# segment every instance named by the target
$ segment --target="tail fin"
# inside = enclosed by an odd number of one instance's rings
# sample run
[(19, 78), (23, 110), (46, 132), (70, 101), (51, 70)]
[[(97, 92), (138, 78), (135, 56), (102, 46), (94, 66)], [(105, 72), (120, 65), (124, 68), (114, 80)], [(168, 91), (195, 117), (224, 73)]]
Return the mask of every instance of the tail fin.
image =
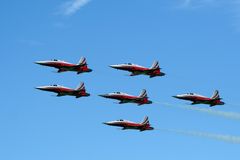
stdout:
[(143, 89), (139, 96), (140, 98), (144, 98), (147, 97), (147, 91), (144, 89)]
[(219, 92), (218, 90), (215, 90), (211, 98), (214, 99), (220, 99)]
[(83, 82), (82, 81), (76, 89), (78, 91), (85, 91), (85, 86)]
[(140, 123), (143, 125), (149, 124), (149, 121), (148, 116), (145, 116), (142, 122)]
[(85, 57), (81, 57), (80, 61), (79, 59), (78, 65), (82, 65), (81, 66), (87, 65), (87, 62)]
[(149, 68), (152, 69), (159, 69), (159, 62), (158, 61), (154, 61), (151, 67)]

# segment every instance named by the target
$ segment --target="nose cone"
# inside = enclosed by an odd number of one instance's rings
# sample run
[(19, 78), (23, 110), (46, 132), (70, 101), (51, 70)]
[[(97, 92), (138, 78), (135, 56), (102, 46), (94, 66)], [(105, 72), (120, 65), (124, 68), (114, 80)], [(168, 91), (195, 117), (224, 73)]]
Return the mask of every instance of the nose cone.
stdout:
[(46, 90), (46, 88), (42, 86), (38, 87), (35, 87), (35, 89), (42, 90)]
[(103, 122), (103, 124), (107, 125), (111, 125), (113, 123), (107, 122)]
[(109, 67), (117, 69), (121, 68), (121, 66), (119, 65), (109, 65)]
[(109, 94), (100, 94), (99, 96), (106, 98), (110, 97), (107, 95)]
[(177, 95), (175, 96), (171, 96), (174, 98), (179, 98), (177, 99), (181, 98)]
[(43, 65), (47, 63), (44, 61), (37, 61), (33, 62), (36, 64)]

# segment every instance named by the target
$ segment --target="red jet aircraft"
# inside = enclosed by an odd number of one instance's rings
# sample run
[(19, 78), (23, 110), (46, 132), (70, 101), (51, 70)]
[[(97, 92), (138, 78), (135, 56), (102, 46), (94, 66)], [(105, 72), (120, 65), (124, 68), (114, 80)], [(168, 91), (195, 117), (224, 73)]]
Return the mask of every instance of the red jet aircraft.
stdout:
[(60, 60), (54, 59), (55, 60), (40, 61), (36, 61), (35, 63), (40, 65), (52, 67), (56, 68), (59, 70), (56, 72), (61, 73), (59, 72), (72, 71), (77, 72), (77, 74), (78, 74), (86, 72), (91, 72), (92, 70), (93, 69), (89, 69), (87, 65), (86, 58), (82, 57), (78, 63), (76, 64), (74, 64)]
[(82, 97), (86, 97), (91, 95), (88, 93), (86, 93), (86, 89), (85, 88), (84, 83), (82, 83), (75, 89), (73, 89), (58, 85), (43, 86), (37, 87), (35, 88), (40, 90), (47, 91), (57, 93), (57, 95), (58, 97), (63, 96), (69, 95), (70, 96), (75, 96), (77, 98)]
[(158, 61), (154, 61), (154, 62), (150, 68), (148, 68), (135, 64), (129, 63), (114, 65), (110, 65), (110, 67), (121, 70), (123, 70), (131, 72), (130, 76), (143, 75), (149, 75), (150, 77), (150, 78), (158, 76), (163, 76), (166, 74), (160, 71), (160, 70)]
[(148, 101), (147, 93), (145, 89), (143, 89), (143, 90), (139, 96), (136, 96), (130, 95), (126, 93), (119, 92), (115, 92), (107, 94), (99, 95), (100, 96), (106, 98), (115, 99), (120, 101), (119, 104), (128, 103), (137, 103), (139, 105), (147, 104), (151, 104), (153, 102), (149, 100)]
[(192, 101), (192, 105), (197, 104), (209, 104), (210, 106), (211, 107), (217, 105), (224, 105), (225, 103), (220, 100), (223, 98), (220, 98), (218, 90), (216, 90), (211, 98), (210, 98), (200, 95), (193, 93), (184, 94), (180, 95), (172, 96), (175, 98), (186, 100)]
[(151, 127), (151, 126), (149, 122), (147, 115), (145, 118), (144, 116), (144, 120), (140, 123), (132, 122), (127, 120), (123, 120), (121, 119), (116, 121), (104, 122), (104, 124), (112, 126), (122, 127), (122, 130), (128, 129), (132, 129), (142, 131), (148, 130), (152, 130), (155, 128)]

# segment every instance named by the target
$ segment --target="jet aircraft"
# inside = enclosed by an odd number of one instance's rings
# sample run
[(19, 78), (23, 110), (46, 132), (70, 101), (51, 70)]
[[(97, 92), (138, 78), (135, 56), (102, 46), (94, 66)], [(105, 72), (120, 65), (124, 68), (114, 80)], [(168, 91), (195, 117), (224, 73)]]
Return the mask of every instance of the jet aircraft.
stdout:
[(145, 116), (143, 121), (140, 123), (133, 122), (126, 120), (122, 120), (122, 119), (114, 121), (106, 122), (104, 122), (104, 124), (112, 126), (122, 127), (122, 130), (131, 129), (142, 131), (151, 130), (155, 129), (150, 125), (150, 124), (147, 116)]
[(212, 96), (212, 97), (209, 98), (195, 93), (182, 94), (180, 95), (172, 96), (175, 98), (191, 101), (192, 101), (192, 105), (199, 104), (209, 104), (210, 106), (211, 107), (217, 105), (224, 105), (225, 103), (220, 100), (223, 98), (220, 98), (219, 93), (219, 92), (217, 89)]
[(43, 86), (37, 87), (35, 88), (40, 90), (47, 91), (57, 93), (57, 95), (58, 97), (63, 96), (69, 95), (70, 96), (75, 96), (77, 98), (81, 97), (85, 97), (90, 96), (90, 94), (86, 92), (85, 86), (84, 83), (82, 83), (75, 89), (73, 89), (66, 87), (54, 84), (54, 85), (47, 86)]
[(123, 70), (131, 72), (130, 76), (143, 75), (147, 75), (151, 78), (158, 76), (163, 76), (166, 74), (162, 72), (161, 73), (158, 61), (154, 61), (151, 67), (149, 68), (145, 67), (135, 64), (129, 63), (113, 65), (110, 65), (110, 67), (121, 70)]
[(54, 60), (38, 61), (34, 62), (37, 64), (45, 66), (53, 67), (58, 69), (58, 73), (62, 72), (71, 71), (77, 72), (77, 74), (83, 73), (86, 72), (91, 72), (92, 70), (93, 69), (89, 69), (87, 65), (86, 58), (82, 57), (78, 63), (77, 64), (73, 64), (65, 61), (54, 59)]
[(135, 96), (127, 94), (128, 93), (116, 92), (106, 94), (98, 95), (105, 98), (115, 99), (120, 101), (119, 104), (128, 103), (137, 103), (139, 105), (147, 104), (151, 104), (153, 102), (149, 100), (148, 99), (147, 93), (145, 89), (143, 89), (139, 96)]

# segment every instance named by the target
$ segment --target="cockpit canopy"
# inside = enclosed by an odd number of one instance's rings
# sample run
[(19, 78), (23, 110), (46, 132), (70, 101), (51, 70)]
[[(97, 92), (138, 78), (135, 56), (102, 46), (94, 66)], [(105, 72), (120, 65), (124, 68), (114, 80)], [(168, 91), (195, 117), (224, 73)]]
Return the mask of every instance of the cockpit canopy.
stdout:
[(124, 63), (128, 65), (134, 65), (131, 63)]

